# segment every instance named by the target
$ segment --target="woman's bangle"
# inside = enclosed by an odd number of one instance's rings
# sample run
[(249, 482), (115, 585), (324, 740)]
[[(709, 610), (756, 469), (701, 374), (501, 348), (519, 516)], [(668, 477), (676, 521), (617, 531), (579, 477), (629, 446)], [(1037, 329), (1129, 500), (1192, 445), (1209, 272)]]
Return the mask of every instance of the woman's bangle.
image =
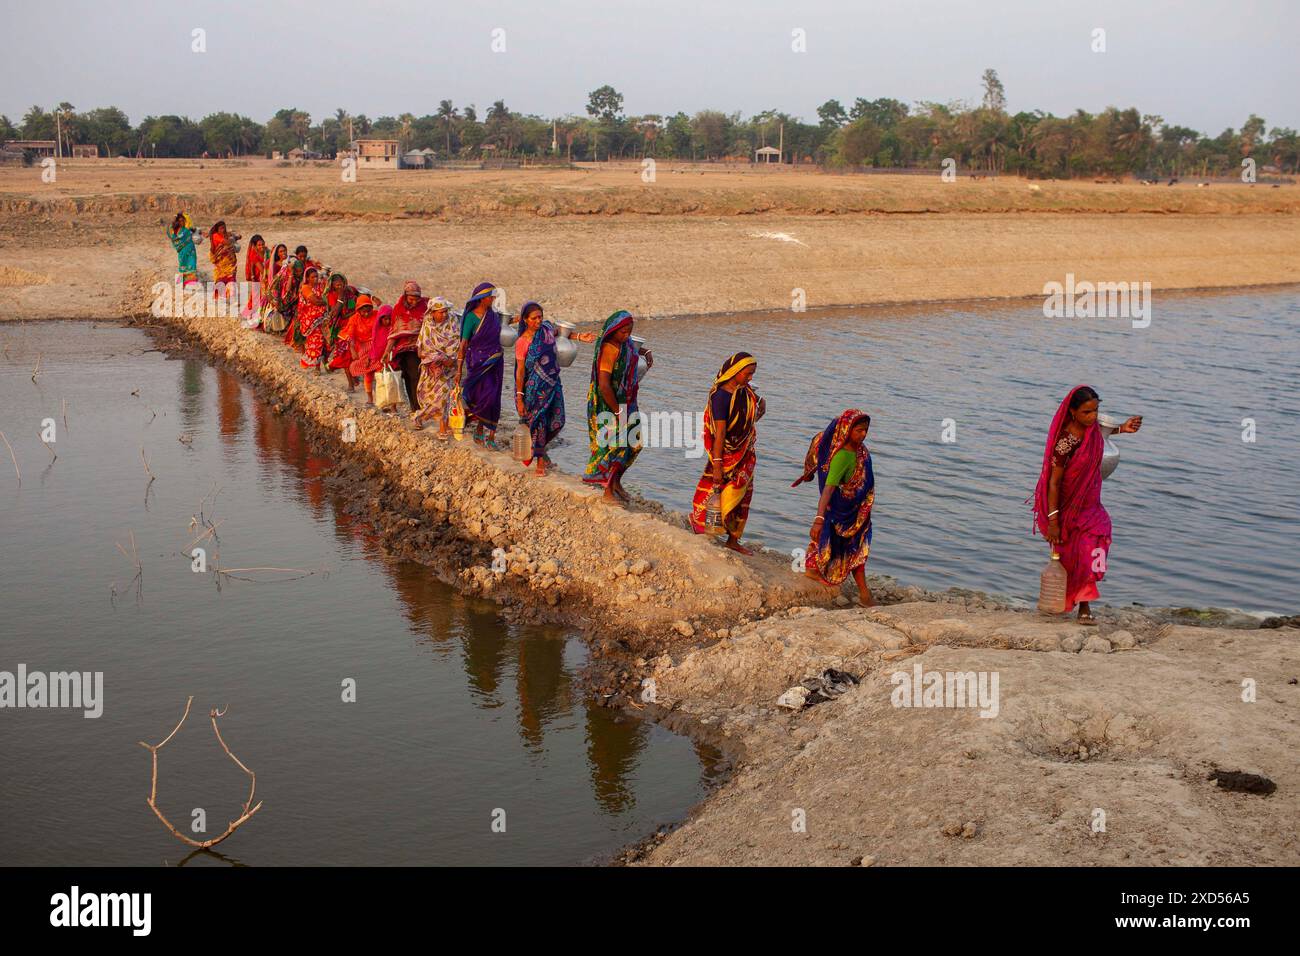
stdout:
[(819, 521), (824, 521), (824, 516), (820, 515), (817, 515), (813, 520), (814, 524), (815, 523)]
[(1046, 516), (1050, 519), (1058, 514), (1059, 514), (1059, 509), (1051, 512)]

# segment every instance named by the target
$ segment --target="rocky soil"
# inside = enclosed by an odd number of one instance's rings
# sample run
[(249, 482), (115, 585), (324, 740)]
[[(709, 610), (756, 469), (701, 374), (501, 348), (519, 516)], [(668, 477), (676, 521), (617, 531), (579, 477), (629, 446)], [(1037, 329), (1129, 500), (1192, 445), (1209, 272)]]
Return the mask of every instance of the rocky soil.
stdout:
[[(645, 693), (664, 719), (702, 727), (733, 756), (737, 772), (681, 828), (658, 834), (632, 860), (655, 865), (1295, 865), (1300, 862), (1300, 767), (1295, 758), (1300, 722), (1300, 632), (1293, 627), (1247, 630), (1182, 627), (1130, 612), (1092, 629), (1033, 615), (926, 601), (866, 610), (791, 609), (736, 629), (720, 642), (651, 660)], [(901, 679), (911, 684), (917, 667), (923, 673), (999, 675), (996, 715), (981, 717), (978, 707), (895, 707)], [(793, 712), (775, 703), (787, 688), (828, 668), (847, 671), (862, 682), (830, 700)], [(1227, 789), (1209, 777), (1217, 771), (1240, 771), (1270, 780), (1277, 788), (1267, 795)]]

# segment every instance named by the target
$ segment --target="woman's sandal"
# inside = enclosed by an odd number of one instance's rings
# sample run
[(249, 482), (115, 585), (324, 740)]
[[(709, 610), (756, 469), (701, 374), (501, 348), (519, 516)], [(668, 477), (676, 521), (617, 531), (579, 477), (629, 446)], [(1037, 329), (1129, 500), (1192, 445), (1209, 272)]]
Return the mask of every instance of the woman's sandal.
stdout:
[(1078, 624), (1085, 626), (1097, 626), (1097, 620), (1089, 613), (1078, 616), (1077, 620)]

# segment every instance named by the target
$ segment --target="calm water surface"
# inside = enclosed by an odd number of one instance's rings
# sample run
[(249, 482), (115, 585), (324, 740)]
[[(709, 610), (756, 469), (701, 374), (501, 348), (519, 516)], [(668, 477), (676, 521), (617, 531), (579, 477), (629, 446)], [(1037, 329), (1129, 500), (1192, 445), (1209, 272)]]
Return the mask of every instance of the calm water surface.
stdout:
[[(869, 309), (852, 313), (643, 320), (637, 326), (657, 358), (640, 391), (642, 411), (701, 411), (715, 372), (729, 354), (744, 349), (760, 360), (753, 386), (767, 398), (768, 413), (759, 426), (759, 463), (747, 539), (785, 551), (804, 546), (817, 495), (815, 485), (791, 489), (812, 435), (847, 407), (859, 407), (873, 416), (869, 440), (877, 482), (870, 570), (929, 587), (963, 586), (1030, 599), (1047, 552), (1041, 539), (1031, 536), (1027, 499), (1034, 490), (1051, 416), (1073, 385), (1087, 382), (1101, 393), (1104, 411), (1146, 416), (1141, 433), (1117, 437), (1123, 459), (1102, 493), (1116, 529), (1102, 601), (1115, 604), (1219, 606), (1288, 613), (1300, 611), (1300, 387), (1300, 291), (1155, 297), (1153, 320), (1147, 329), (1134, 329), (1128, 319), (1048, 320), (1035, 302)], [(685, 511), (704, 462), (672, 449), (645, 449), (626, 483), (677, 510)], [(592, 347), (584, 345), (566, 376), (567, 442), (552, 455), (562, 468), (576, 471), (585, 464), (585, 399)], [(956, 442), (940, 441), (945, 418), (956, 423)], [(1256, 442), (1242, 442), (1245, 418), (1256, 421)]]
[[(196, 807), (207, 812), (207, 838), (221, 832), (247, 796), (248, 779), (221, 753), (206, 716), (212, 707), (228, 707), (221, 731), (234, 753), (255, 771), (263, 809), (219, 850), (246, 864), (529, 864), (593, 862), (676, 818), (702, 797), (717, 768), (717, 754), (651, 724), (622, 718), (590, 703), (577, 680), (586, 651), (575, 633), (505, 622), (492, 604), (461, 597), (422, 568), (385, 557), (370, 534), (338, 509), (320, 478), (331, 462), (313, 453), (293, 418), (276, 416), (239, 380), (196, 360), (164, 360), (138, 330), (85, 323), (0, 325), (0, 427), (13, 444), (23, 473), (19, 488), (6, 451), (0, 446), (0, 669), (104, 671), (105, 704), (98, 720), (67, 710), (0, 710), (0, 862), (7, 864), (157, 864), (180, 862), (189, 851), (165, 831), (147, 807), (150, 760), (137, 741), (159, 742), (175, 725), (190, 694), (195, 705), (182, 731), (160, 752), (159, 807), (186, 833)], [(221, 539), (208, 558), (226, 568), (273, 567), (311, 570), (310, 577), (254, 572), (261, 584), (192, 572), (187, 550), (201, 503)], [(55, 462), (36, 436), (44, 418), (56, 419)], [(141, 578), (115, 545), (131, 550), (132, 533), (144, 568)], [(356, 703), (341, 701), (345, 678), (356, 680)], [(496, 810), (505, 810), (505, 834), (490, 831)], [(42, 370), (35, 385), (29, 378), (39, 352)]]

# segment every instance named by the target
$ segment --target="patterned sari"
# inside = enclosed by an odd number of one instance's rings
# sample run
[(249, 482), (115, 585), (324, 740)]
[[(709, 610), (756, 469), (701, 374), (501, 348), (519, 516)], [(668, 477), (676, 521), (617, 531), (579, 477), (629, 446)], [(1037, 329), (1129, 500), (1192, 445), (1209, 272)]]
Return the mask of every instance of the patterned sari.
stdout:
[[(1059, 490), (1058, 515), (1062, 541), (1055, 548), (1067, 573), (1067, 611), (1080, 601), (1092, 601), (1100, 597), (1096, 584), (1105, 576), (1106, 560), (1112, 540), (1112, 523), (1100, 499), (1102, 480), (1100, 468), (1105, 442), (1095, 422), (1087, 431), (1078, 447), (1073, 450), (1065, 467)], [(1048, 492), (1054, 448), (1063, 435), (1069, 416), (1070, 401), (1078, 390), (1088, 386), (1076, 386), (1066, 397), (1058, 409), (1048, 434), (1040, 477), (1034, 495), (1034, 526), (1038, 532), (1045, 535), (1048, 524)]]
[(209, 238), (209, 256), (213, 266), (214, 283), (235, 283), (238, 263), (236, 244), (223, 229), (222, 232), (211, 234)]
[(244, 310), (251, 315), (257, 312), (262, 304), (262, 289), (266, 281), (265, 274), (268, 264), (267, 254), (264, 249), (258, 249), (251, 245), (246, 252), (245, 269), (245, 280), (249, 285), (248, 297)]
[[(413, 419), (421, 424), (431, 419), (441, 420), (448, 413), (449, 403), (454, 386), (456, 359), (459, 342), (459, 317), (450, 308), (450, 303), (440, 299), (426, 312), (417, 343), (417, 348), (421, 363), (421, 373), (417, 388), (418, 411), (413, 414)], [(432, 318), (437, 305), (447, 306), (447, 318), (440, 322)]]
[(301, 352), (305, 346), (305, 336), (301, 333), (297, 317), (297, 311), (300, 299), (300, 287), (306, 266), (311, 263), (302, 261), (295, 257), (289, 257), (281, 271), (281, 286), (279, 299), (289, 311), (280, 308), (281, 314), (289, 321), (284, 336), (284, 343)]
[(325, 292), (327, 279), (317, 273), (315, 279), (305, 279), (300, 288), (298, 306), (294, 317), (304, 341), (303, 354), (300, 363), (303, 368), (309, 369), (318, 367), (325, 345), (325, 324), (327, 305)]
[[(747, 385), (731, 393), (726, 421), (722, 457), (723, 484), (719, 490), (723, 525), (729, 535), (739, 539), (745, 527), (753, 494), (753, 477), (756, 465), (756, 428), (758, 397), (751, 387)], [(707, 454), (712, 455), (715, 421), (713, 411), (715, 396), (720, 392), (726, 394), (723, 384), (744, 369), (757, 363), (749, 353), (740, 352), (730, 357), (724, 362), (709, 394), (704, 413), (703, 441)], [(706, 513), (708, 500), (715, 490), (712, 461), (707, 461), (692, 502), (691, 523), (695, 533), (710, 533), (714, 530), (707, 525)]]
[[(340, 273), (334, 273), (331, 278), (331, 288), (326, 294), (327, 315), (324, 326), (328, 368), (332, 370), (349, 368), (351, 361), (351, 352), (348, 339), (339, 337), (348, 320), (356, 309), (358, 294), (356, 288), (348, 284), (345, 276)], [(342, 279), (345, 288), (340, 292), (334, 291), (332, 285), (334, 279)]]
[[(874, 500), (874, 477), (869, 451), (864, 443), (856, 452), (856, 466), (845, 480), (832, 491), (816, 545), (806, 556), (806, 571), (810, 576), (815, 575), (828, 585), (839, 586), (855, 571), (867, 563), (872, 533), (871, 513)], [(824, 431), (812, 439), (805, 460), (805, 473), (794, 485), (817, 476), (819, 491), (824, 491), (832, 457), (842, 449), (854, 450), (847, 443), (849, 434), (857, 423), (870, 418), (858, 409), (849, 409), (830, 422)]]
[[(606, 485), (613, 476), (630, 468), (642, 448), (640, 443), (623, 442), (617, 431), (611, 435), (609, 425), (617, 420), (619, 408), (608, 406), (598, 387), (601, 355), (604, 345), (614, 333), (633, 324), (633, 316), (625, 310), (618, 310), (607, 319), (596, 342), (587, 401), (590, 457), (583, 475), (583, 481), (594, 484)], [(638, 352), (634, 343), (629, 339), (622, 343), (610, 375), (610, 382), (617, 404), (625, 407), (627, 431), (631, 433), (639, 418), (637, 395), (639, 384), (637, 377)]]
[[(496, 429), (500, 416), (501, 393), (504, 370), (503, 355), (500, 343), (501, 316), (490, 306), (481, 318), (470, 314), (474, 304), (495, 289), (494, 284), (485, 282), (476, 287), (465, 307), (461, 337), (468, 340), (465, 362), (465, 377), (461, 387), (466, 415), (492, 430)], [(474, 330), (468, 335), (464, 334), (472, 325)]]
[(178, 229), (174, 230), (169, 226), (167, 230), (167, 235), (177, 255), (178, 264), (177, 270), (181, 277), (184, 284), (198, 281), (197, 266), (197, 260), (192, 223), (186, 215), (184, 222)]
[[(548, 321), (543, 320), (528, 346), (524, 361), (524, 393), (523, 400), (526, 416), (523, 420), (528, 425), (532, 439), (532, 459), (543, 457), (548, 444), (556, 438), (566, 422), (562, 387), (557, 355), (555, 330)], [(535, 303), (526, 303), (521, 312), (521, 321)]]

